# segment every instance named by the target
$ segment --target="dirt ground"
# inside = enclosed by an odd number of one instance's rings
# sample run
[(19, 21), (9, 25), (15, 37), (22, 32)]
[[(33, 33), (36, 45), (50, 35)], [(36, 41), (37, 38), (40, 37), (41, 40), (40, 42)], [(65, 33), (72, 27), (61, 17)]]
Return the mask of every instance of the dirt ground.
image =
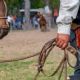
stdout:
[[(5, 38), (0, 41), (0, 62), (5, 60), (9, 60), (22, 57), (34, 54), (38, 52), (40, 52), (40, 51), (45, 43), (50, 40), (54, 38), (55, 38), (57, 30), (58, 29), (54, 28), (47, 32), (41, 32), (40, 30), (36, 30), (22, 31), (11, 31)], [(38, 55), (37, 57), (24, 60), (23, 61), (13, 62), (6, 64), (8, 63), (2, 64), (0, 64), (0, 76), (1, 80), (33, 80), (33, 79), (36, 74), (37, 68), (36, 64), (37, 66)], [(48, 57), (48, 58), (44, 67), (45, 71), (45, 74), (46, 72), (49, 76), (52, 72), (52, 70), (54, 71), (59, 64), (62, 59), (64, 54), (63, 54), (62, 50), (56, 47), (55, 48), (51, 53)], [(51, 77), (46, 77), (42, 76), (38, 78), (41, 78), (38, 80), (57, 80), (57, 76), (59, 75), (57, 75), (53, 78), (54, 77), (49, 78)], [(69, 56), (70, 63), (73, 65), (75, 65), (76, 60), (74, 56)], [(70, 68), (68, 68), (69, 75), (70, 74), (72, 74), (73, 70)]]
[(45, 43), (51, 39), (55, 37), (56, 31), (58, 29), (55, 28), (53, 29), (49, 30), (51, 31), (45, 32), (41, 32), (40, 30), (36, 30), (22, 31), (10, 31), (10, 32), (4, 39), (0, 40), (0, 59), (8, 58), (12, 58), (18, 56), (16, 57), (29, 54), (33, 54), (40, 51), (42, 47), (44, 44)]

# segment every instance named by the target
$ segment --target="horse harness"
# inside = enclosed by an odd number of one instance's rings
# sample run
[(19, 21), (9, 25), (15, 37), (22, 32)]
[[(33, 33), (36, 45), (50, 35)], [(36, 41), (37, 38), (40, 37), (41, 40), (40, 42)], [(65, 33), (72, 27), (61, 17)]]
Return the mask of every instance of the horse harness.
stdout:
[[(4, 25), (0, 25), (0, 39), (4, 38), (8, 33), (10, 29), (9, 28), (9, 27), (7, 20), (5, 25), (3, 24)], [(6, 2), (3, 0), (3, 1), (5, 8), (5, 16), (3, 17), (0, 16), (0, 20), (4, 19), (5, 21), (7, 19), (6, 15), (7, 17), (7, 9)]]

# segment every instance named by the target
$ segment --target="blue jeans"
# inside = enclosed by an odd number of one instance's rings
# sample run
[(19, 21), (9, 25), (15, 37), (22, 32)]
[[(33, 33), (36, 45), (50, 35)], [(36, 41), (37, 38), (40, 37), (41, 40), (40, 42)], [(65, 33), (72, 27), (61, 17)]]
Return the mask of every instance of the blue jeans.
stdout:
[[(80, 80), (80, 67), (76, 68), (78, 67), (75, 67), (74, 75), (70, 76), (70, 80)], [(80, 49), (78, 49), (77, 52), (78, 52), (77, 57), (77, 61), (76, 66), (80, 66)]]
[[(77, 49), (77, 56), (76, 54), (77, 58), (76, 66), (80, 66), (80, 50), (79, 48), (76, 48), (76, 42), (75, 38), (76, 40), (75, 34), (71, 29), (71, 37), (70, 44)], [(70, 76), (71, 79), (69, 80), (80, 80), (80, 67), (79, 68), (75, 67), (74, 75)]]

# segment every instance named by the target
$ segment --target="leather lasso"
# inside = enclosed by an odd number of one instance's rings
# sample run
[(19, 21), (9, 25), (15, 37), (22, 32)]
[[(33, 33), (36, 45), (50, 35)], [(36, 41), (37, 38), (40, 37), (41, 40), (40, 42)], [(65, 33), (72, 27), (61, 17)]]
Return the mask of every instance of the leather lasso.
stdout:
[[(71, 46), (68, 45), (68, 47), (64, 49), (64, 57), (62, 59), (60, 63), (56, 69), (50, 76), (54, 76), (60, 69), (60, 74), (58, 78), (58, 80), (60, 80), (62, 75), (63, 70), (65, 69), (65, 74), (64, 78), (66, 78), (63, 80), (67, 80), (67, 63), (68, 63), (70, 67), (74, 68), (76, 67), (74, 66), (73, 67), (69, 61), (68, 51), (69, 52), (73, 55), (74, 55), (76, 59), (77, 57), (76, 56), (77, 52), (76, 49)], [(38, 68), (37, 69), (38, 71), (36, 75), (34, 80), (36, 80), (40, 72), (44, 74), (45, 75), (46, 75), (43, 69), (44, 66), (47, 58), (50, 53), (55, 46), (56, 46), (56, 42), (55, 39), (53, 39), (51, 40), (44, 45), (39, 55), (38, 64)], [(79, 66), (75, 66), (77, 67), (79, 67)]]
[[(47, 58), (52, 50), (52, 48), (53, 50), (56, 45), (56, 43), (55, 39), (53, 39), (51, 40), (44, 44), (44, 45), (39, 53), (36, 53), (28, 56), (18, 57), (20, 58), (8, 59), (0, 60), (0, 63), (2, 63), (16, 61), (27, 59), (32, 57), (39, 56), (38, 61), (38, 65), (37, 69), (38, 71), (34, 79), (35, 80), (36, 80), (40, 72), (44, 74), (45, 75), (46, 75), (43, 69), (44, 66), (47, 59)], [(64, 56), (56, 69), (50, 76), (54, 76), (59, 70), (61, 70), (60, 73), (58, 80), (60, 80), (62, 75), (63, 70), (65, 69), (65, 74), (64, 78), (66, 78), (63, 80), (67, 80), (67, 63), (68, 63), (70, 67), (75, 68), (75, 66), (72, 66), (69, 60), (68, 51), (70, 55), (71, 52), (72, 56), (73, 54), (76, 59), (77, 57), (76, 58), (77, 53), (76, 49), (71, 46), (67, 45), (69, 46), (65, 48), (64, 51)], [(79, 68), (79, 66), (76, 66), (76, 68)]]

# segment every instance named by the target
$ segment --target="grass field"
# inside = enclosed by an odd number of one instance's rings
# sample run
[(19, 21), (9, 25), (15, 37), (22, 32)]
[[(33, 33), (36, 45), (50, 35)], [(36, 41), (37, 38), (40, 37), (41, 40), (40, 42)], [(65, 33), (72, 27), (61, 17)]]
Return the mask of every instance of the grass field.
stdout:
[[(32, 59), (33, 60), (30, 60), (26, 61), (28, 60), (22, 61), (20, 61), (8, 63), (0, 64), (0, 80), (33, 80), (37, 72), (36, 63), (37, 63), (36, 60)], [(44, 68), (47, 75), (49, 75), (54, 71), (56, 66), (54, 65), (57, 65), (56, 62), (54, 62), (48, 61), (46, 64), (46, 68)], [(38, 80), (57, 80), (58, 76), (58, 73), (55, 77), (51, 77), (45, 76), (41, 74), (40, 74), (38, 78)], [(72, 73), (72, 69), (70, 68), (68, 68), (68, 73), (71, 74)], [(62, 78), (61, 80), (63, 80)]]
[[(54, 37), (56, 32), (56, 29), (53, 30), (52, 30), (49, 32), (43, 33), (39, 31), (33, 31), (21, 32), (23, 31), (17, 32), (12, 32), (0, 42), (0, 59), (4, 59), (13, 58), (17, 56), (17, 57), (27, 54), (27, 55), (32, 54), (36, 52), (39, 52), (44, 44), (46, 42)], [(0, 66), (0, 80), (33, 80), (37, 72), (37, 63), (38, 57), (36, 57), (26, 60), (13, 62), (7, 63), (1, 63)], [(62, 53), (64, 52), (60, 50), (61, 49), (55, 48), (51, 53), (47, 60), (47, 61), (44, 68), (45, 69), (45, 73), (48, 75), (49, 75), (55, 70), (59, 63), (63, 55)], [(55, 77), (51, 77), (45, 76), (42, 74), (40, 74), (38, 78), (38, 80), (57, 80), (59, 74), (58, 73)], [(71, 74), (73, 73), (73, 69), (72, 69), (68, 67), (68, 73)], [(60, 80), (64, 80), (63, 78)], [(73, 62), (74, 57), (72, 60)]]

